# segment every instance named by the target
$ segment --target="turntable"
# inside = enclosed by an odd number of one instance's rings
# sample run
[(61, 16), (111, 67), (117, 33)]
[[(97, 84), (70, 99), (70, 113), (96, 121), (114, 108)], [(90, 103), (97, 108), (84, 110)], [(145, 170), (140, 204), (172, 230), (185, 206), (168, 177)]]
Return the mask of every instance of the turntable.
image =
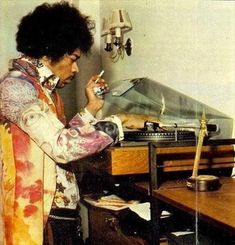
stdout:
[[(233, 119), (224, 114), (224, 113), (182, 93), (166, 86), (163, 84), (149, 78), (135, 78), (128, 80), (124, 80), (114, 81), (110, 83), (110, 93), (105, 94), (105, 103), (102, 112), (103, 117), (120, 113), (130, 113), (155, 117), (159, 119), (159, 123), (146, 122), (144, 129), (134, 130), (124, 129), (124, 140), (120, 141), (118, 145), (107, 148), (99, 159), (95, 158), (94, 163), (97, 163), (97, 168), (102, 169), (111, 175), (121, 175), (144, 174), (149, 173), (148, 143), (151, 141), (163, 143), (166, 147), (160, 150), (162, 155), (158, 155), (158, 161), (162, 158), (168, 157), (168, 162), (171, 166), (179, 163), (184, 164), (186, 169), (192, 170), (195, 154), (195, 149), (200, 129), (200, 121), (202, 113), (205, 110), (207, 121), (207, 126), (208, 134), (205, 139), (213, 140), (216, 139), (220, 140), (232, 138), (233, 128)], [(200, 167), (204, 167), (203, 163), (214, 162), (221, 162), (225, 160), (223, 154), (227, 154), (228, 161), (231, 161), (231, 156), (232, 150), (230, 151), (231, 146), (221, 147), (217, 150), (206, 147), (202, 151), (202, 155)], [(183, 159), (183, 155), (187, 155), (187, 159), (179, 160), (179, 156)], [(179, 147), (172, 147), (176, 141)], [(185, 150), (186, 145), (193, 146)], [(180, 146), (182, 141), (184, 146)]]
[(195, 132), (193, 131), (180, 129), (175, 127), (176, 128), (169, 127), (171, 128), (164, 127), (160, 127), (158, 123), (150, 122), (145, 122), (144, 128), (139, 130), (124, 131), (124, 141), (138, 141), (136, 142), (145, 141), (158, 141), (182, 141), (191, 140), (191, 141), (196, 139)]
[(110, 85), (110, 90), (111, 92), (105, 95), (105, 103), (102, 112), (104, 117), (112, 114), (125, 113), (141, 114), (158, 118), (161, 123), (158, 125), (146, 126), (145, 130), (124, 130), (124, 141), (133, 141), (137, 142), (152, 141), (169, 141), (194, 140), (199, 133), (200, 123), (199, 123), (203, 110), (205, 110), (207, 117), (207, 126), (209, 139), (227, 139), (232, 137), (233, 127), (233, 119), (224, 114), (224, 113), (182, 93), (166, 86), (152, 79), (142, 77), (125, 80), (113, 81)]

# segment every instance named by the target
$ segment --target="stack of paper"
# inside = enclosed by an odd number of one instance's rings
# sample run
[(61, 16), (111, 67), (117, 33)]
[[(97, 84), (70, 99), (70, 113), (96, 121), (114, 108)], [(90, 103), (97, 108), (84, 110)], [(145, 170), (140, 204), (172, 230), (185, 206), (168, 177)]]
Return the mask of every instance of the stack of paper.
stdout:
[(94, 196), (86, 196), (83, 200), (92, 205), (104, 208), (114, 210), (119, 210), (130, 207), (132, 205), (138, 203), (138, 201), (134, 200), (127, 201), (121, 198), (116, 195), (112, 194), (112, 195), (98, 197), (98, 198)]

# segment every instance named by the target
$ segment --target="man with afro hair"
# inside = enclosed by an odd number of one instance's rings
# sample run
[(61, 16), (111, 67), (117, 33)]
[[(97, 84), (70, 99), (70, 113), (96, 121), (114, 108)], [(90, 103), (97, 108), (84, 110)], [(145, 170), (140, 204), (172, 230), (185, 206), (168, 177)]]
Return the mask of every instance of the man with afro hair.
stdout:
[(80, 227), (77, 207), (79, 199), (79, 193), (74, 173), (70, 171), (70, 163), (101, 151), (106, 147), (122, 139), (123, 135), (122, 126), (137, 128), (143, 127), (146, 118), (141, 116), (121, 114), (108, 117), (98, 122), (95, 116), (104, 104), (104, 100), (94, 94), (95, 87), (107, 88), (106, 81), (96, 75), (92, 76), (87, 83), (85, 90), (88, 104), (67, 123), (65, 116), (63, 102), (56, 89), (61, 88), (69, 84), (79, 70), (77, 62), (81, 55), (88, 53), (93, 43), (92, 29), (94, 25), (88, 16), (83, 15), (77, 8), (66, 2), (51, 4), (45, 3), (37, 7), (21, 19), (16, 35), (17, 49), (22, 55), (18, 58), (14, 59), (10, 62), (9, 71), (0, 80), (0, 179), (1, 183), (0, 194), (1, 205), (0, 240), (1, 244), (13, 245), (62, 244), (67, 245), (74, 244), (78, 245), (83, 243), (79, 231)]

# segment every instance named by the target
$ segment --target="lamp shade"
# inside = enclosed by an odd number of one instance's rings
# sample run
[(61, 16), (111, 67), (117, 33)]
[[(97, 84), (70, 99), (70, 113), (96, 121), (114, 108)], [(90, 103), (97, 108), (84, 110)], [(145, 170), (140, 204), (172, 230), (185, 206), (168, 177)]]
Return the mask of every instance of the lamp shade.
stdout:
[(102, 29), (101, 36), (104, 36), (110, 34), (110, 18), (106, 19), (108, 18), (103, 18), (103, 24)]
[(132, 26), (129, 16), (127, 11), (123, 9), (116, 9), (112, 11), (110, 27), (112, 28), (110, 29), (121, 28), (123, 32), (125, 32), (131, 30)]

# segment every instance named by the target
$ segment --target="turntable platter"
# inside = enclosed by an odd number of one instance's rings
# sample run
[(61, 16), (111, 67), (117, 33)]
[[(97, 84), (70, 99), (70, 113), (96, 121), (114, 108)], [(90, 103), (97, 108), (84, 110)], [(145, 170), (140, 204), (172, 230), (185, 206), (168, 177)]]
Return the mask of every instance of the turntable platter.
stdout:
[(127, 131), (125, 132), (124, 133), (124, 141), (176, 141), (195, 140), (196, 138), (195, 133), (191, 131), (169, 131), (163, 132), (143, 131)]

